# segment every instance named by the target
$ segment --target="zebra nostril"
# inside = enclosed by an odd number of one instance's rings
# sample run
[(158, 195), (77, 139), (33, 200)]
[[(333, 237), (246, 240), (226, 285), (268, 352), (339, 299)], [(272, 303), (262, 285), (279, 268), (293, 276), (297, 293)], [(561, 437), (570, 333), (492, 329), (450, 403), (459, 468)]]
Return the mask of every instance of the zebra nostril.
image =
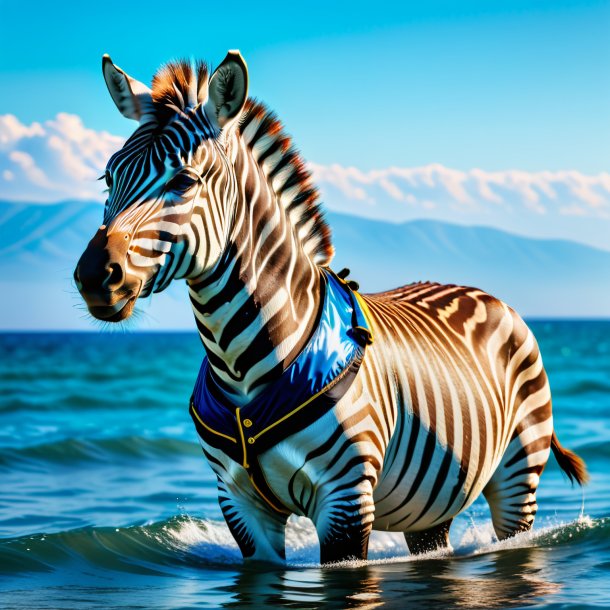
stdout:
[(79, 267), (78, 265), (75, 269), (73, 276), (77, 289), (79, 290), (82, 288), (82, 284), (80, 278), (79, 271)]
[(103, 283), (103, 287), (107, 289), (112, 290), (116, 289), (122, 285), (124, 277), (123, 269), (119, 263), (110, 263), (106, 268), (108, 274)]

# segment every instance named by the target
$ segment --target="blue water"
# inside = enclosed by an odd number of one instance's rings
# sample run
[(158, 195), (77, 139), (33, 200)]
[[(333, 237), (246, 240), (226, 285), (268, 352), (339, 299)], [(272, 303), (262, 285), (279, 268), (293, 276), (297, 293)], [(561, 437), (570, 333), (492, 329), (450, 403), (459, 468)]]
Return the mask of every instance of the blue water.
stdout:
[(294, 608), (609, 608), (610, 596), (610, 322), (532, 322), (549, 373), (554, 399), (555, 423), (561, 442), (585, 457), (593, 479), (583, 495), (578, 487), (572, 488), (551, 458), (539, 489), (539, 512), (534, 531), (503, 543), (495, 542), (486, 505), (480, 500), (455, 521), (451, 534), (453, 552), (411, 559), (400, 535), (375, 532), (372, 537), (370, 562), (323, 569), (317, 563), (317, 540), (307, 519), (290, 519), (287, 545), (288, 565), (284, 568), (243, 566), (236, 546), (224, 524), (217, 502), (214, 478), (198, 446), (186, 407), (203, 353), (196, 334), (0, 334), (0, 608), (204, 608), (284, 606)]

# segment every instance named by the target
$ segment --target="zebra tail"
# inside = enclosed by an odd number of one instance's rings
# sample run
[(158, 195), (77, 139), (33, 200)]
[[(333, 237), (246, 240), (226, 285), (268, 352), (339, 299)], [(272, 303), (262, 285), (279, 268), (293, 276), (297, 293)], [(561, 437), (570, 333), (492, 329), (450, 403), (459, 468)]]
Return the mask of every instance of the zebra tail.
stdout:
[(585, 484), (589, 481), (589, 475), (584, 460), (571, 450), (564, 448), (560, 443), (554, 430), (551, 440), (551, 448), (560, 468), (564, 471), (571, 482), (575, 481), (581, 486)]

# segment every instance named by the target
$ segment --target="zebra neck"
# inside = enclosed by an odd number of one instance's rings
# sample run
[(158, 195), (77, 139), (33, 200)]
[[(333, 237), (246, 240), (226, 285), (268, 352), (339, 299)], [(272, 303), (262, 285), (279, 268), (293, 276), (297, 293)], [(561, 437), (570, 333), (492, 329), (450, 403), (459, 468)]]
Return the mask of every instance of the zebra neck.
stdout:
[(322, 271), (304, 252), (296, 230), (261, 170), (249, 155), (236, 161), (236, 174), (244, 179), (239, 193), (230, 241), (218, 265), (205, 277), (189, 283), (190, 295), (198, 327), (214, 377), (230, 402), (237, 406), (247, 404), (283, 373), (304, 347), (314, 329), (323, 299)]

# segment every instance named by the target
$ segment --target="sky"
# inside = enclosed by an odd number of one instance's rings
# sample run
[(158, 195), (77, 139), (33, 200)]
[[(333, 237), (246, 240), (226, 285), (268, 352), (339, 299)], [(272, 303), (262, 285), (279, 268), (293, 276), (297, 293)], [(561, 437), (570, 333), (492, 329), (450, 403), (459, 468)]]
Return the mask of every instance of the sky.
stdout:
[(415, 167), (436, 163), (465, 172), (477, 167), (490, 172), (515, 169), (529, 172), (571, 170), (592, 174), (605, 172), (610, 164), (610, 2), (585, 1), (439, 1), (372, 4), (355, 2), (263, 3), (250, 2), (181, 4), (164, 2), (42, 3), (0, 2), (4, 25), (0, 43), (0, 115), (13, 114), (25, 125), (54, 119), (59, 112), (77, 115), (88, 128), (124, 137), (134, 128), (114, 108), (101, 77), (101, 54), (108, 52), (119, 66), (147, 84), (160, 63), (176, 57), (197, 57), (218, 65), (228, 49), (239, 48), (249, 64), (251, 93), (274, 107), (308, 160), (325, 166), (336, 163), (366, 171), (394, 166)]
[[(46, 203), (68, 200), (103, 201), (103, 185), (98, 181), (107, 160), (136, 126), (120, 115), (110, 97), (101, 74), (101, 58), (105, 52), (130, 75), (148, 84), (161, 64), (175, 58), (200, 58), (218, 66), (229, 49), (240, 49), (249, 66), (250, 93), (275, 110), (311, 168), (326, 210), (397, 222), (424, 218), (466, 225), (484, 225), (531, 237), (567, 239), (610, 251), (610, 2), (549, 0), (434, 0), (394, 3), (312, 1), (308, 3), (266, 2), (210, 2), (174, 3), (166, 1), (82, 3), (0, 0), (0, 201)], [(10, 205), (0, 227), (20, 210)]]
[(149, 85), (155, 71), (166, 61), (181, 57), (203, 58), (216, 66), (230, 49), (239, 48), (249, 65), (250, 92), (277, 112), (312, 170), (326, 209), (397, 222), (426, 218), (463, 224), (490, 226), (532, 237), (572, 239), (601, 249), (610, 249), (610, 2), (522, 1), (403, 2), (374, 9), (372, 3), (313, 2), (293, 8), (286, 3), (232, 3), (230, 12), (223, 3), (198, 2), (169, 8), (168, 1), (84, 3), (29, 3), (26, 20), (21, 5), (0, 0), (3, 23), (11, 24), (0, 38), (0, 200), (49, 203), (69, 199), (102, 200), (103, 185), (99, 181), (107, 160), (136, 126), (120, 115), (111, 99), (101, 75), (101, 57), (106, 52), (131, 75)]

